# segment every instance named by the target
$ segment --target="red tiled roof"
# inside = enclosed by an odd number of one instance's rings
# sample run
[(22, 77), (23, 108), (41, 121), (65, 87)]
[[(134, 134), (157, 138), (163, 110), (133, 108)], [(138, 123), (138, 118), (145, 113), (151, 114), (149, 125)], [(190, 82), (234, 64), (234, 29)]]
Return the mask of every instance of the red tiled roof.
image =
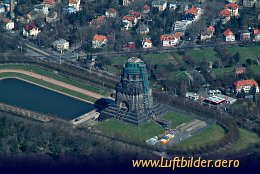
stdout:
[(146, 38), (146, 39), (143, 40), (143, 43), (147, 42), (148, 43), (152, 43), (151, 40)]
[(136, 11), (131, 11), (130, 14), (135, 17), (138, 18), (141, 16), (141, 13)]
[(134, 16), (124, 16), (123, 19), (125, 20), (132, 21), (133, 21), (137, 18)]
[(187, 11), (186, 9), (186, 14), (193, 14), (195, 17), (197, 15), (198, 9), (193, 6), (189, 9)]
[(28, 31), (29, 31), (36, 27), (35, 24), (35, 23), (33, 20), (32, 22), (24, 25), (25, 30)]
[(105, 17), (104, 16), (100, 16), (96, 19), (94, 19), (91, 21), (91, 25), (99, 25), (103, 22), (105, 21)]
[(256, 28), (258, 29), (254, 29), (253, 31), (253, 35), (258, 35), (260, 33), (260, 29)]
[(225, 6), (228, 8), (232, 8), (230, 9), (236, 10), (238, 7), (238, 5), (234, 3), (230, 3)]
[(175, 34), (165, 34), (160, 36), (160, 40), (163, 41), (168, 40), (172, 40), (176, 39), (180, 37), (180, 33), (176, 32)]
[(93, 37), (93, 41), (97, 41), (102, 42), (107, 39), (107, 37), (102, 35), (95, 34)]
[(209, 26), (207, 29), (207, 31), (212, 32), (216, 31), (214, 30), (216, 29), (212, 26)]
[(235, 82), (234, 81), (234, 86), (235, 84), (236, 88), (240, 88), (247, 85), (254, 86), (258, 87), (258, 83), (254, 80), (240, 80)]
[(143, 8), (143, 10), (150, 10), (150, 7), (146, 4)]
[(46, 4), (54, 5), (55, 4), (55, 0), (44, 0), (43, 3)]
[(1, 21), (3, 21), (3, 23), (9, 23), (11, 20), (7, 18), (5, 18)]
[(69, 3), (72, 4), (77, 4), (77, 0), (69, 0)]
[(230, 35), (234, 35), (232, 31), (228, 28), (229, 29), (226, 29), (224, 33), (223, 32), (224, 36), (226, 36), (226, 37)]
[(222, 16), (230, 17), (229, 16), (231, 15), (231, 11), (230, 11), (227, 9), (222, 9), (224, 10), (220, 11), (219, 15)]

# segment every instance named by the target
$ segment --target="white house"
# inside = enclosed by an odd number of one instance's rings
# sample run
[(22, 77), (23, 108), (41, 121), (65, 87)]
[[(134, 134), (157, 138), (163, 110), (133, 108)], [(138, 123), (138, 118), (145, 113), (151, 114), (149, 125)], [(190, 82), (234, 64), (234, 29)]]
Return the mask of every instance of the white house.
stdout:
[(235, 36), (232, 31), (228, 28), (223, 34), (224, 34), (225, 40), (225, 41), (230, 42), (234, 42), (235, 40)]
[(7, 18), (5, 18), (1, 21), (3, 21), (3, 28), (7, 30), (11, 30), (14, 29), (14, 22), (11, 20)]
[(165, 34), (160, 36), (160, 40), (163, 47), (174, 46), (175, 46), (179, 43), (180, 39), (180, 33), (177, 32), (173, 34)]
[(146, 37), (142, 39), (142, 47), (145, 48), (152, 48), (152, 42), (150, 38)]
[(133, 2), (135, 1), (133, 0), (123, 0), (122, 6), (123, 5), (124, 6), (128, 6)]
[(245, 93), (251, 92), (250, 91), (253, 86), (256, 88), (256, 93), (259, 93), (259, 88), (258, 83), (254, 80), (241, 80), (234, 82), (235, 90), (238, 93), (242, 91), (242, 89), (243, 89)]
[(212, 26), (208, 26), (210, 27), (207, 27), (205, 31), (201, 33), (201, 38), (200, 36), (201, 41), (206, 41), (204, 40), (211, 39), (212, 38), (215, 31), (215, 28)]
[(107, 10), (105, 14), (106, 17), (109, 18), (116, 18), (117, 16), (117, 10), (113, 8), (111, 8)]
[(142, 23), (141, 22), (136, 30), (137, 34), (148, 34), (150, 30), (149, 29), (149, 28), (146, 24)]
[(93, 36), (92, 43), (92, 48), (102, 48), (106, 46), (108, 41), (106, 36), (96, 34)]
[(37, 37), (37, 35), (41, 32), (38, 28), (38, 26), (37, 28), (34, 21), (30, 23), (24, 25), (23, 32), (23, 36), (28, 37)]
[(135, 27), (138, 21), (136, 17), (132, 15), (127, 15), (129, 16), (124, 16), (123, 19), (124, 26), (125, 30), (129, 30), (129, 28)]
[(259, 42), (260, 40), (260, 29), (254, 29), (253, 31), (254, 41)]
[(69, 42), (64, 39), (60, 39), (58, 40), (57, 40), (53, 42), (53, 46), (54, 48), (62, 53), (64, 50), (68, 50), (69, 48)]
[(80, 0), (69, 0), (69, 2), (68, 6), (71, 7), (73, 7), (77, 10), (75, 11), (80, 11)]
[(159, 11), (164, 11), (167, 7), (167, 1), (165, 0), (154, 0), (152, 3), (152, 7), (157, 8), (158, 8)]

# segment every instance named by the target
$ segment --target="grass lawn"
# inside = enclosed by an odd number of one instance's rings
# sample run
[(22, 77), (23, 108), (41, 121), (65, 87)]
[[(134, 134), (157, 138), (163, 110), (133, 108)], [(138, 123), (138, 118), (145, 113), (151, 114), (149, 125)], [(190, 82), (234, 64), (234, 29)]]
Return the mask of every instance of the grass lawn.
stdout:
[(228, 47), (227, 50), (233, 55), (237, 53), (238, 52), (239, 52), (241, 59), (240, 57), (240, 62), (241, 64), (245, 63), (245, 60), (249, 58), (253, 60), (254, 60), (259, 57), (260, 47), (259, 45), (251, 45), (249, 46), (244, 47), (238, 46)]
[(0, 69), (18, 69), (22, 70), (31, 71), (31, 70), (36, 73), (62, 82), (73, 85), (83, 89), (91, 91), (99, 94), (106, 95), (106, 92), (103, 90), (99, 89), (95, 87), (89, 86), (83, 83), (75, 81), (70, 79), (56, 74), (52, 72), (46, 71), (33, 66), (27, 65), (0, 65)]
[(149, 62), (154, 65), (156, 64), (160, 65), (172, 63), (173, 64), (178, 64), (182, 62), (181, 56), (179, 54), (175, 53), (160, 53), (156, 54), (147, 54), (143, 55), (143, 59), (145, 62)]
[(120, 57), (110, 57), (109, 59), (111, 63), (110, 65), (106, 64), (105, 67), (109, 72), (117, 74), (121, 74), (122, 69), (123, 65), (127, 62), (128, 58), (126, 56), (122, 56)]
[(200, 49), (193, 49), (186, 52), (189, 56), (190, 56), (197, 62), (210, 61), (214, 62), (219, 59), (216, 56), (216, 52), (212, 49), (214, 48), (202, 48)]
[(174, 81), (183, 79), (187, 79), (188, 78), (186, 74), (185, 75), (185, 71), (181, 71), (177, 70), (178, 71), (174, 71), (170, 73), (168, 77), (170, 79), (168, 80)]
[(175, 112), (171, 111), (173, 112), (169, 112), (162, 116), (161, 118), (171, 121), (172, 121), (171, 126), (173, 128), (174, 128), (179, 125), (183, 123), (192, 121), (194, 119), (191, 116), (185, 115), (181, 113)]
[(212, 69), (212, 72), (217, 76), (224, 76), (222, 75), (233, 73), (234, 75), (233, 69), (234, 71), (234, 67), (230, 67), (226, 68), (216, 68)]
[(18, 73), (14, 73), (10, 72), (11, 73), (2, 73), (0, 74), (0, 78), (3, 77), (18, 77), (22, 79), (28, 80), (29, 81), (46, 87), (64, 93), (80, 98), (84, 100), (91, 101), (89, 102), (94, 102), (97, 100), (94, 98), (81, 93), (74, 91), (71, 90), (54, 84), (44, 81), (41, 80), (33, 77)]
[(225, 131), (221, 126), (217, 124), (214, 124), (212, 125), (201, 132), (179, 143), (178, 145), (180, 145), (185, 148), (189, 148), (198, 147), (202, 145), (209, 144), (213, 144), (219, 140), (225, 135)]
[(101, 130), (103, 133), (114, 136), (139, 142), (143, 142), (148, 139), (152, 137), (156, 136), (162, 133), (163, 133), (164, 129), (158, 124), (152, 121), (140, 127), (137, 127), (133, 125), (117, 120), (113, 119), (108, 119), (108, 120), (101, 122), (96, 125), (95, 125), (97, 129)]
[(248, 68), (251, 69), (254, 74), (259, 75), (260, 73), (260, 65), (252, 65)]
[(255, 133), (240, 128), (239, 131), (240, 129), (240, 138), (238, 142), (234, 145), (233, 144), (232, 150), (235, 151), (239, 151), (243, 149), (246, 149), (248, 145), (253, 144), (259, 142), (260, 142), (260, 137)]

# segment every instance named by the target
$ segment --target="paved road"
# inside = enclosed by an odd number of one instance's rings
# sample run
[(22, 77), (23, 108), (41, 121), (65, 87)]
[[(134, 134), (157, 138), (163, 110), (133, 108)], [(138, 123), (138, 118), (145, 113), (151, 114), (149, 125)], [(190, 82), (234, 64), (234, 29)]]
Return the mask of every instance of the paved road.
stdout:
[(61, 86), (67, 89), (78, 92), (97, 99), (103, 98), (107, 98), (106, 97), (101, 95), (84, 89), (68, 84), (65, 83), (48, 77), (32, 72), (23, 70), (11, 69), (2, 69), (1, 71), (0, 69), (0, 73), (4, 73), (9, 72), (19, 73), (33, 77), (56, 85)]

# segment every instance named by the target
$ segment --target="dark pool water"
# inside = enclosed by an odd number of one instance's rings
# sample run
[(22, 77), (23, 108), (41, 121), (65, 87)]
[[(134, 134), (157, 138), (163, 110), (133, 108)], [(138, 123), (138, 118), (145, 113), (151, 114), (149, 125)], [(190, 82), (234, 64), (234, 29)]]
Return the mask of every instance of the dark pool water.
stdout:
[(94, 109), (95, 109), (93, 105), (89, 103), (83, 102), (68, 96), (43, 88), (39, 86), (28, 83), (21, 80), (15, 79), (4, 79), (0, 81), (0, 102), (21, 107), (27, 109), (47, 114), (53, 115), (66, 120), (70, 120), (86, 113)]

